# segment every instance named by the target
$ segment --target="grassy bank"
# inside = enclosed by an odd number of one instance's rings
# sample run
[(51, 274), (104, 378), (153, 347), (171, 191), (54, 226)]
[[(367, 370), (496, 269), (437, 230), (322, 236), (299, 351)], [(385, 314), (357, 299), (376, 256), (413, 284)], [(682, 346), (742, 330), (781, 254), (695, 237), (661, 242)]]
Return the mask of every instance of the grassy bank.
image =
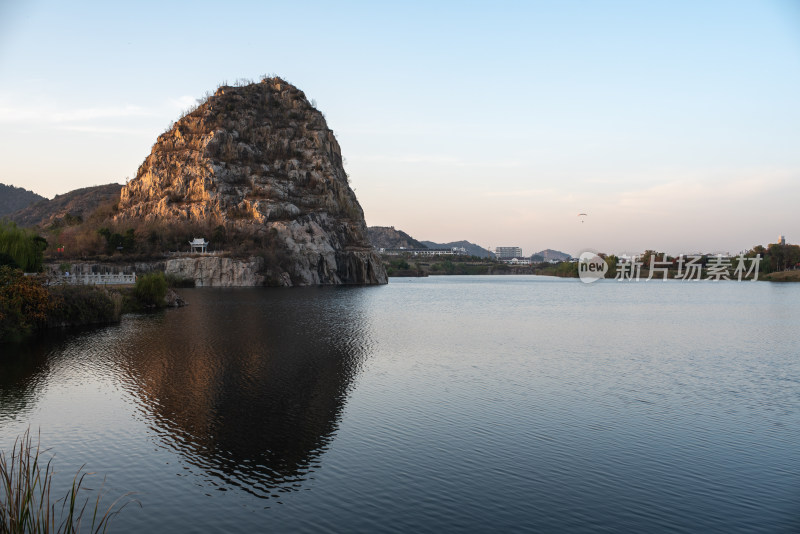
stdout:
[(766, 274), (759, 277), (760, 280), (776, 282), (800, 282), (800, 270), (791, 270), (787, 271), (782, 271)]

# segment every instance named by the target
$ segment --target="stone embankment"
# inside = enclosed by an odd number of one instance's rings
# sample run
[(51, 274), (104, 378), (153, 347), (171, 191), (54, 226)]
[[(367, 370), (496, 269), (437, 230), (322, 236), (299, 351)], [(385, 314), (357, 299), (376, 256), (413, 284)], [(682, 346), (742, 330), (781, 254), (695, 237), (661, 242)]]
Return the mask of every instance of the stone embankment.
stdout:
[[(327, 263), (320, 262), (317, 269), (309, 269), (305, 263), (301, 262), (294, 266), (294, 277), (285, 271), (279, 272), (269, 268), (263, 257), (233, 258), (216, 255), (194, 255), (170, 258), (164, 261), (140, 262), (126, 265), (106, 263), (78, 263), (69, 265), (69, 280), (87, 280), (91, 283), (100, 283), (104, 279), (120, 278), (124, 275), (141, 274), (158, 271), (181, 278), (193, 280), (196, 287), (249, 287), (268, 286), (285, 287), (324, 284), (346, 284), (353, 280), (366, 284), (383, 284), (387, 282), (385, 271), (375, 269), (370, 254), (359, 251), (351, 251), (345, 254), (327, 249), (323, 254), (334, 255), (332, 261), (338, 268), (334, 271), (325, 270)], [(44, 267), (53, 279), (64, 279), (60, 264), (49, 264)]]

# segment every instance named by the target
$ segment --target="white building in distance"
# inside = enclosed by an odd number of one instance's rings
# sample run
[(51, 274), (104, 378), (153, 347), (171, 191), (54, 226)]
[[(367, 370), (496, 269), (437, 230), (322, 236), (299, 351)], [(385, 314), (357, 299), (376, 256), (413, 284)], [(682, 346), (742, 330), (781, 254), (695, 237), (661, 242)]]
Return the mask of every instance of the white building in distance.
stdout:
[(509, 260), (515, 258), (522, 258), (522, 249), (519, 247), (495, 247), (495, 254), (498, 260)]

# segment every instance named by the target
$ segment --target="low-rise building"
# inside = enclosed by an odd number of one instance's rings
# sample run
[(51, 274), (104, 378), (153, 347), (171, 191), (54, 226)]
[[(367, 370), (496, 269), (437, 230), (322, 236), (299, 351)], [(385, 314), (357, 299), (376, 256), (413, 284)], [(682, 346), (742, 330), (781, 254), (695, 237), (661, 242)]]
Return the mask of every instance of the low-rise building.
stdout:
[(378, 249), (379, 253), (389, 255), (400, 255), (407, 254), (415, 256), (427, 256), (450, 255), (462, 254), (462, 252), (457, 252), (455, 248), (453, 249), (407, 249), (405, 248), (391, 249), (382, 248)]
[(509, 260), (515, 258), (519, 258), (523, 256), (521, 247), (495, 247), (495, 254), (498, 260)]

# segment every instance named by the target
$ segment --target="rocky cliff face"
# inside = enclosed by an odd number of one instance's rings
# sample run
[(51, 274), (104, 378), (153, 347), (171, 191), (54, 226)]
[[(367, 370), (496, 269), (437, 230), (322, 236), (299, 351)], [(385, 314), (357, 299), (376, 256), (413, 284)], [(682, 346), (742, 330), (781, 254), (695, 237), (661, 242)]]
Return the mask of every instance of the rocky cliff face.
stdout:
[(369, 244), (362, 210), (348, 182), (343, 166), (340, 147), (321, 113), (309, 103), (302, 91), (278, 78), (266, 78), (262, 82), (241, 87), (221, 87), (195, 110), (185, 116), (159, 138), (133, 180), (122, 190), (117, 221), (202, 222), (209, 228), (222, 226), (228, 233), (251, 236), (272, 253), (263, 256), (266, 280), (284, 280), (288, 277), (293, 285), (328, 284), (371, 284), (386, 283), (385, 271)]
[[(265, 284), (266, 280), (262, 273), (264, 261), (262, 258), (236, 259), (220, 257), (208, 256), (206, 257), (194, 257), (178, 258), (167, 260), (165, 266), (165, 273), (194, 280), (196, 287), (241, 287), (260, 286)], [(286, 275), (283, 280), (276, 280), (273, 285), (286, 286), (291, 286), (291, 280)]]

